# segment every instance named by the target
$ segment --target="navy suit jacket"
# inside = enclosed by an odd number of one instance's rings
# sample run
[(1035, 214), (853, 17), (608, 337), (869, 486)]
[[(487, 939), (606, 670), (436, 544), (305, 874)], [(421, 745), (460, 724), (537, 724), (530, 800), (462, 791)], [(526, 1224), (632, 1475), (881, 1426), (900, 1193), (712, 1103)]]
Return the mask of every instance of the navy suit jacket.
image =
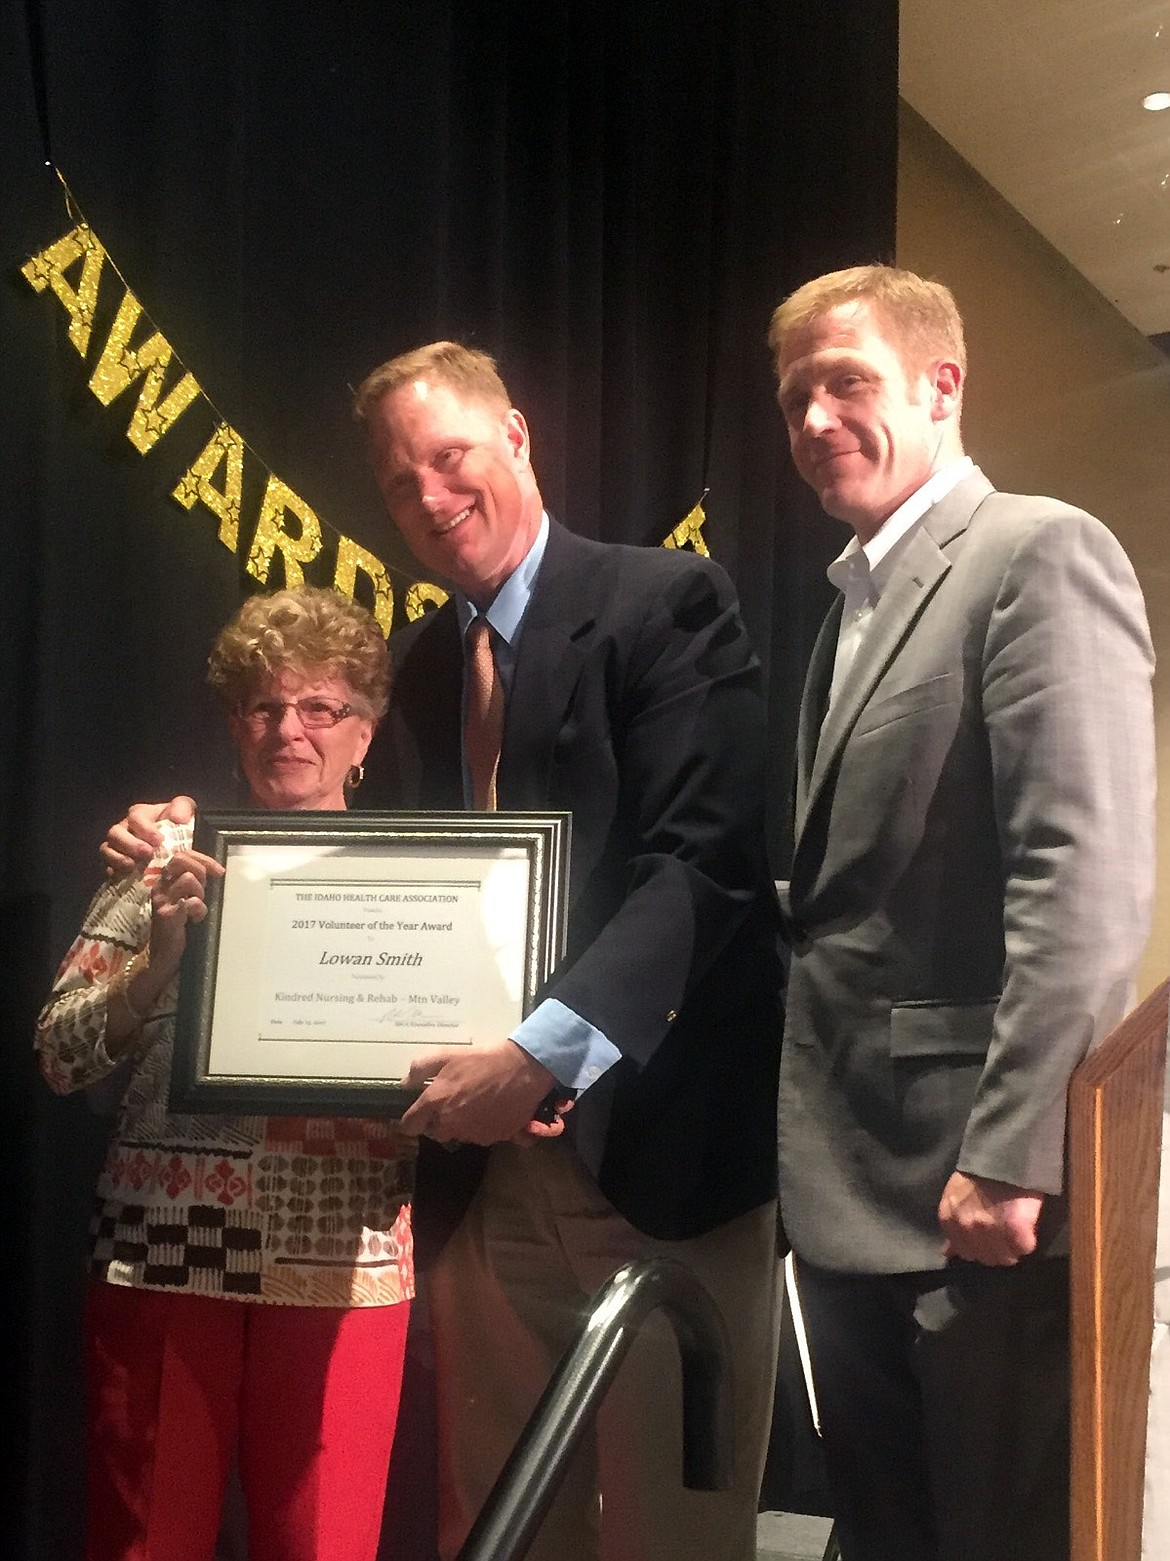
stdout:
[[(781, 1018), (778, 905), (766, 856), (763, 816), (765, 716), (760, 673), (728, 576), (713, 562), (689, 553), (597, 543), (554, 524), (524, 624), (507, 712), (498, 781), (499, 808), (572, 812), (568, 952), (545, 989), (602, 1031), (623, 1055), (580, 1099), (566, 1121), (583, 1160), (617, 1210), (641, 1231), (663, 1240), (692, 1237), (765, 1203), (776, 1194), (775, 1109)], [(394, 682), (390, 710), (371, 747), (363, 803), (386, 808), (460, 809), (463, 805), (460, 738), (462, 661), (455, 607), (449, 603), (391, 636)], [(433, 1173), (452, 1184), (456, 1157), (430, 1151), (420, 1170), (419, 1209), (424, 1218)]]

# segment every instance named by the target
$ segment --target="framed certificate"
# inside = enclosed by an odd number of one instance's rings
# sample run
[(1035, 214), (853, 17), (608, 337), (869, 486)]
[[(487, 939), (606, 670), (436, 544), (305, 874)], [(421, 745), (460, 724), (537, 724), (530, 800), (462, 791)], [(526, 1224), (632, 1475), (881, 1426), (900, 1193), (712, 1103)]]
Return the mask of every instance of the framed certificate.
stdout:
[(400, 1115), (420, 1091), (402, 1083), (413, 1056), (506, 1036), (530, 1010), (536, 993), (564, 951), (571, 820), (568, 813), (271, 812), (202, 812), (197, 819), (194, 846), (224, 864), (225, 876), (209, 880), (207, 919), (190, 927), (180, 977), (170, 1095), (172, 1110), (293, 1115)]

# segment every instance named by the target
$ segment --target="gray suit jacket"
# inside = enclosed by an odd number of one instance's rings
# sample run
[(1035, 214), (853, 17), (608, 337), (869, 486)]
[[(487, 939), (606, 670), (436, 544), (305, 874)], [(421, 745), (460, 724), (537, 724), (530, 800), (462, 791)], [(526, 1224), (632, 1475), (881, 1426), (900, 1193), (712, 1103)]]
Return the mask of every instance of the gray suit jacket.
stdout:
[(998, 494), (977, 470), (930, 510), (898, 561), (844, 686), (825, 716), (841, 606), (832, 608), (815, 647), (802, 702), (795, 796), (795, 843), (788, 897), (793, 947), (779, 1107), (781, 1209), (791, 1244), (808, 1262), (842, 1271), (887, 1273), (938, 1268), (942, 1262), (936, 1204), (953, 1169), (1049, 1193), (1041, 1228), (1042, 1251), (1061, 1241), (1067, 1085), (1074, 1066), (1125, 1012), (1150, 921), (1154, 852), (1153, 657), (1140, 588), (1119, 543), (1095, 518), (1051, 499)]

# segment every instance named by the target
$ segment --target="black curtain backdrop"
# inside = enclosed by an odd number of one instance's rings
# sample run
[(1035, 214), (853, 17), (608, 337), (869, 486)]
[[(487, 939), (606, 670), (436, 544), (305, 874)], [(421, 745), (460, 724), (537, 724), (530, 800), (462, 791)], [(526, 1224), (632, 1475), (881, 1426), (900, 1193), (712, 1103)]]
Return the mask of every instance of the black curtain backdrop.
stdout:
[[(337, 532), (353, 538), (392, 568), (397, 623), (414, 566), (388, 528), (350, 417), (350, 386), (391, 353), (449, 334), (493, 352), (530, 424), (545, 501), (572, 528), (600, 538), (657, 545), (708, 488), (706, 541), (736, 581), (770, 684), (776, 872), (784, 871), (784, 819), (800, 677), (828, 596), (822, 568), (843, 542), (791, 474), (763, 341), (770, 311), (787, 290), (816, 272), (893, 252), (896, 126), (896, 0), (631, 0), (614, 8), (562, 0), (354, 0), (345, 7), (289, 1), (0, 0), (0, 199), (2, 210), (0, 429), (0, 696), (3, 710), (0, 914), (9, 971), (2, 1048), (12, 1270), (9, 1403), (21, 1446), (7, 1555), (57, 1561), (80, 1557), (82, 1500), (79, 1318), (86, 1222), (109, 1121), (84, 1099), (50, 1097), (32, 1063), (30, 1025), (100, 873), (97, 842), (131, 800), (186, 791), (210, 805), (232, 795), (226, 733), (202, 678), (209, 641), (252, 582), (242, 568), (268, 470), (312, 505), (326, 528), (326, 550), (308, 577), (329, 584)], [(74, 226), (55, 165), (124, 280), (218, 411), (247, 441), (240, 552), (225, 549), (207, 509), (184, 510), (168, 496), (215, 426), (210, 406), (195, 405), (143, 456), (125, 437), (138, 385), (104, 408), (87, 386), (124, 289), (107, 265), (85, 359), (67, 339), (68, 314), (50, 291), (35, 293), (19, 268)], [(789, 1439), (803, 1430), (778, 1423), (769, 1505), (812, 1510)]]

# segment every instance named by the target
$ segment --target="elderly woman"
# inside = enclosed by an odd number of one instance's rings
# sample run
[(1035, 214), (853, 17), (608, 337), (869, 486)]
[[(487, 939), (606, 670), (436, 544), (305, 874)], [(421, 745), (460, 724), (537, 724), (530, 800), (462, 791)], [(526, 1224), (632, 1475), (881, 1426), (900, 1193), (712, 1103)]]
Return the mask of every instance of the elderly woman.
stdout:
[[(191, 826), (162, 821), (158, 848), (146, 870), (107, 882), (94, 898), (38, 1022), (36, 1040), (43, 1076), (61, 1094), (91, 1086), (125, 1062), (129, 1078), (97, 1194), (86, 1318), (88, 1398), (88, 1561), (212, 1561), (228, 1469), (235, 1454), (248, 1511), (250, 1561), (373, 1561), (377, 1549), (413, 1283), (410, 1209), (413, 1145), (388, 1121), (174, 1115), (166, 1110), (177, 980), (188, 922), (203, 919), (205, 880), (219, 865), (191, 849)], [(343, 809), (388, 698), (386, 640), (368, 612), (331, 591), (307, 588), (249, 598), (216, 638), (208, 675), (223, 701), (242, 776), (257, 808)]]

